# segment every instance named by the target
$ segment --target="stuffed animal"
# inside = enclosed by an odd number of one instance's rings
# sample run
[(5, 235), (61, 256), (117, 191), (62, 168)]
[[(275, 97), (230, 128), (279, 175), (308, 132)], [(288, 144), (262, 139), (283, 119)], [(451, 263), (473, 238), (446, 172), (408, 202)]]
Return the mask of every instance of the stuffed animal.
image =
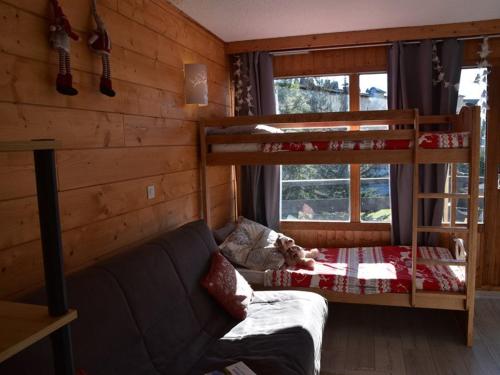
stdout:
[(293, 266), (310, 270), (314, 270), (315, 261), (314, 260), (319, 254), (319, 250), (315, 248), (310, 250), (306, 250), (295, 243), (294, 239), (291, 238), (280, 233), (278, 237), (275, 244), (278, 249), (284, 256), (285, 262), (288, 266)]
[(92, 0), (92, 12), (96, 25), (96, 30), (93, 31), (88, 41), (89, 49), (101, 57), (103, 70), (100, 82), (100, 91), (101, 93), (110, 97), (114, 97), (116, 94), (112, 87), (110, 58), (111, 50), (111, 42), (102, 18), (97, 14), (96, 1)]
[(50, 32), (50, 36), (49, 40), (52, 47), (58, 51), (59, 57), (59, 72), (56, 81), (56, 90), (63, 95), (73, 96), (79, 93), (76, 89), (72, 87), (72, 80), (70, 58), (70, 39), (77, 41), (79, 40), (79, 36), (75, 33), (74, 33), (70, 24), (61, 7), (56, 0), (52, 0), (50, 1), (52, 8), (52, 21), (49, 27)]

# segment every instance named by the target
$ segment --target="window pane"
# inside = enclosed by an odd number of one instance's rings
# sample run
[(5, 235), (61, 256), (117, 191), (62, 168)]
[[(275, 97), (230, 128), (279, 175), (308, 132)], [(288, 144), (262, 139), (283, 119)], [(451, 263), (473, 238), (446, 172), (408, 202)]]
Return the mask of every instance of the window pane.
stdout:
[[(350, 170), (349, 165), (283, 165), (282, 169), (281, 182), (281, 220), (317, 220), (350, 221)], [(275, 80), (275, 93), (277, 100), (277, 113), (304, 113), (349, 111), (349, 76), (330, 76), (328, 77), (307, 77)], [(319, 131), (348, 130), (348, 127), (336, 127), (331, 129), (284, 129), (288, 132), (305, 131)]]
[[(485, 68), (464, 68), (461, 72), (460, 83), (457, 106), (457, 114), (463, 106), (472, 106), (477, 105), (481, 106), (481, 136), (479, 182), (479, 193), (480, 197), (478, 214), (479, 222), (483, 222), (484, 210), (484, 187), (485, 165), (486, 152), (485, 148), (486, 142), (486, 111), (487, 89), (487, 77)], [(460, 164), (457, 167), (456, 182), (457, 193), (468, 193), (468, 164)], [(467, 200), (457, 200), (456, 218), (457, 222), (465, 222), (467, 217)], [(444, 220), (449, 219), (451, 215), (447, 214)], [(449, 178), (451, 178), (451, 174), (448, 174)]]
[(349, 111), (349, 76), (329, 76), (327, 77), (307, 77), (284, 79), (278, 79), (274, 81), (275, 87), (275, 94), (277, 98), (277, 113), (305, 113), (328, 112), (342, 112)]
[(290, 165), (282, 167), (282, 183), (281, 218), (284, 220), (316, 220), (349, 221), (350, 215), (350, 203), (349, 194), (350, 188), (349, 169), (349, 165), (331, 165)]
[[(360, 205), (361, 221), (366, 222), (391, 222), (390, 196), (389, 164), (362, 164), (360, 172)], [(381, 73), (379, 74), (361, 74), (359, 78), (360, 84), (360, 110), (387, 110), (387, 73)], [(388, 130), (388, 125), (378, 125), (368, 126), (361, 126), (359, 130)]]
[(391, 218), (390, 201), (389, 166), (388, 164), (362, 164), (360, 173), (361, 179), (360, 185), (361, 193), (360, 197), (361, 201), (361, 221), (374, 222), (390, 222)]
[(378, 74), (362, 74), (359, 76), (360, 94), (360, 110), (387, 110), (387, 73), (380, 73)]

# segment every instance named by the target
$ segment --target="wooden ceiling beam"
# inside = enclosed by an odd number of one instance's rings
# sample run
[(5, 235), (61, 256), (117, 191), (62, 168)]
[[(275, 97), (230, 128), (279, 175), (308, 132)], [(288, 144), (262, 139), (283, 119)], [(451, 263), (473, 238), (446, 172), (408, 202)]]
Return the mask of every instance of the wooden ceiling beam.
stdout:
[(226, 43), (226, 54), (231, 54), (256, 51), (280, 51), (336, 47), (365, 45), (385, 43), (403, 40), (409, 41), (436, 38), (485, 36), (488, 35), (500, 34), (500, 19), (446, 24), (378, 29), (320, 34), (262, 39), (239, 41)]

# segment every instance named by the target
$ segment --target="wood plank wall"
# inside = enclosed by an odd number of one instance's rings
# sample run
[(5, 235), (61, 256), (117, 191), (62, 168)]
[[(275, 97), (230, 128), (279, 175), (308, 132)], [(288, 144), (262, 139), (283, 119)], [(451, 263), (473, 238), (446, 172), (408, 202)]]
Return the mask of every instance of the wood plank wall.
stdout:
[[(309, 75), (322, 75), (377, 72), (387, 71), (388, 46), (370, 46), (372, 47), (352, 48), (345, 48), (329, 50), (320, 50), (302, 54), (284, 55), (275, 56), (273, 60), (274, 77), (289, 77)], [(474, 66), (478, 60), (477, 52), (479, 47), (480, 40), (466, 40), (464, 46), (464, 64), (468, 66)], [(500, 58), (500, 38), (494, 38), (489, 41), (492, 53), (488, 59), (493, 62)]]
[[(109, 98), (100, 94), (98, 88), (101, 71), (100, 59), (89, 52), (86, 43), (92, 24), (88, 0), (59, 0), (82, 41), (72, 44), (73, 83), (80, 93), (74, 97), (65, 97), (56, 93), (54, 83), (57, 72), (57, 55), (48, 48), (48, 2), (44, 0), (0, 0), (0, 115), (0, 137), (1, 141), (40, 138), (55, 138), (63, 142), (63, 149), (56, 153), (66, 270), (70, 272), (87, 266), (128, 246), (200, 217), (199, 158), (197, 148), (197, 119), (229, 115), (229, 85), (227, 64), (223, 42), (190, 20), (163, 0), (98, 0), (99, 11), (106, 23), (113, 42), (112, 61), (113, 84), (118, 96)], [(41, 256), (32, 157), (30, 153), (0, 153), (0, 298), (9, 298), (40, 285), (42, 278)], [(212, 206), (211, 215), (214, 226), (220, 226), (232, 217), (232, 175), (229, 167), (217, 167), (210, 170), (209, 182)], [(184, 105), (183, 88), (183, 63), (207, 63), (209, 75), (209, 106), (201, 107)], [(147, 200), (146, 187), (152, 184), (156, 186), (156, 199)]]
[[(499, 289), (500, 283), (500, 221), (496, 218), (500, 208), (499, 193), (495, 186), (496, 169), (500, 162), (499, 132), (500, 104), (500, 37), (489, 40), (492, 53), (488, 58), (493, 67), (489, 80), (489, 104), (491, 108), (489, 112), (488, 145), (488, 164), (490, 181), (486, 193), (486, 206), (490, 213), (478, 236), (479, 248), (476, 286), (488, 289)], [(297, 76), (360, 73), (387, 71), (388, 46), (374, 46), (370, 47), (312, 51), (306, 54), (280, 55), (274, 57), (274, 77), (290, 77)], [(390, 227), (386, 225), (361, 224), (357, 223), (353, 224), (291, 223), (282, 223), (282, 231), (304, 246), (365, 246), (390, 244)], [(464, 47), (464, 66), (474, 66), (478, 60), (479, 40), (467, 40)], [(441, 243), (446, 246), (448, 239), (444, 238)]]

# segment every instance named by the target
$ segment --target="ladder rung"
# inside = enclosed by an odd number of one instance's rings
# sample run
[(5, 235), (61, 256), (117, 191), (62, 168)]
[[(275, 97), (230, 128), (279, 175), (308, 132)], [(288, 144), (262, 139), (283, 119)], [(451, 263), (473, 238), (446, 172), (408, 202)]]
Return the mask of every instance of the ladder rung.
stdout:
[(433, 232), (444, 233), (465, 233), (469, 232), (469, 231), (468, 227), (460, 226), (459, 227), (455, 226), (420, 226), (422, 227), (417, 227), (417, 232), (425, 232), (429, 233)]
[(431, 265), (456, 266), (466, 266), (467, 262), (465, 261), (453, 259), (444, 260), (442, 259), (435, 259), (421, 258), (417, 258), (417, 264)]
[(465, 193), (418, 193), (416, 198), (423, 199), (449, 199), (453, 198), (458, 199), (466, 199), (470, 198), (470, 195)]

